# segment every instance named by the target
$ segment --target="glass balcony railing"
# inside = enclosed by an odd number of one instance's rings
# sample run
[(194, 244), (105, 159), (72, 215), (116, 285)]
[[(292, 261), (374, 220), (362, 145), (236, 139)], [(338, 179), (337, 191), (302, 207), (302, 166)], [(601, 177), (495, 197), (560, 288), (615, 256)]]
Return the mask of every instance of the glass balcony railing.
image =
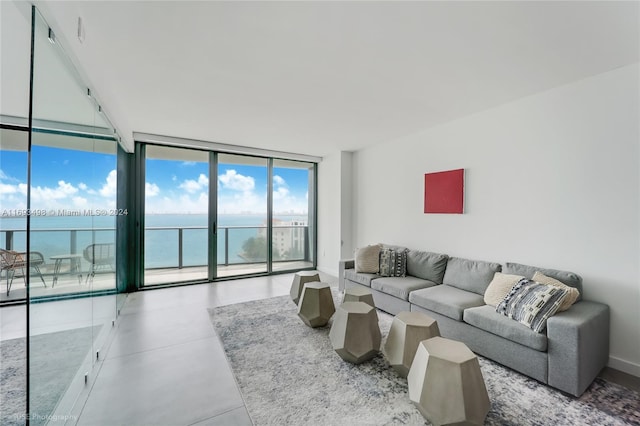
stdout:
[[(115, 228), (51, 228), (31, 230), (31, 251), (40, 253), (45, 263), (39, 267), (43, 275), (56, 278), (59, 273), (71, 276), (75, 271), (85, 275), (91, 270), (91, 263), (83, 253), (90, 244), (113, 244), (115, 240)], [(149, 227), (145, 229), (145, 270), (160, 269), (203, 267), (208, 265), (208, 228), (203, 226), (165, 227)], [(218, 228), (217, 253), (217, 266), (228, 266), (247, 265), (267, 262), (267, 226), (222, 226)], [(273, 262), (310, 262), (309, 227), (300, 225), (272, 226), (272, 250)], [(26, 252), (26, 231), (22, 229), (5, 229), (0, 232), (0, 243), (4, 249)], [(111, 268), (96, 269), (96, 274), (115, 271), (115, 265)], [(56, 270), (56, 260), (63, 257), (65, 261), (61, 268)], [(78, 255), (72, 262), (68, 255)], [(111, 288), (115, 288), (115, 283), (112, 279)], [(6, 272), (0, 278), (6, 280)], [(22, 280), (19, 275), (15, 278)]]
[[(179, 268), (197, 266), (204, 266), (208, 265), (207, 242), (207, 227), (199, 226), (171, 227), (149, 227), (145, 229), (145, 269), (162, 268)], [(217, 263), (224, 266), (260, 263), (266, 262), (267, 256), (267, 226), (222, 226), (218, 228), (217, 255)], [(309, 226), (273, 226), (273, 262), (300, 261), (308, 261), (310, 257), (309, 242)]]

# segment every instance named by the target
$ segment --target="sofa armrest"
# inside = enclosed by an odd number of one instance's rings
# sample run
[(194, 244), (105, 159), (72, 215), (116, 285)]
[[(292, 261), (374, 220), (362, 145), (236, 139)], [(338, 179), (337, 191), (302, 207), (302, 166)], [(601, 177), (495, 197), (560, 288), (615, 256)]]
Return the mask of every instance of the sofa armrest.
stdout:
[(580, 396), (592, 382), (608, 362), (609, 354), (610, 314), (608, 306), (600, 303), (585, 301), (580, 301), (572, 306), (569, 310), (558, 313), (547, 320), (548, 352), (548, 384), (575, 396)]
[(338, 284), (340, 292), (345, 290), (344, 271), (347, 269), (354, 269), (355, 267), (355, 260), (353, 259), (346, 259), (344, 260), (340, 260), (339, 263), (339, 271)]

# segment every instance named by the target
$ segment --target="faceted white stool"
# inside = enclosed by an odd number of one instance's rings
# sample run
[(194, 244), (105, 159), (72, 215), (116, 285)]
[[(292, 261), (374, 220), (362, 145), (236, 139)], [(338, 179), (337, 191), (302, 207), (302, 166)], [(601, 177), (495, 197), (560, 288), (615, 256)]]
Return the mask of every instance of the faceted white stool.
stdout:
[(370, 290), (366, 288), (361, 286), (351, 287), (346, 289), (343, 298), (343, 302), (363, 302), (368, 304), (373, 307), (375, 307), (373, 296)]
[(318, 282), (305, 283), (298, 305), (298, 315), (307, 326), (315, 328), (326, 325), (335, 311), (334, 303), (329, 284)]
[(435, 337), (420, 342), (413, 362), (407, 377), (409, 398), (416, 406), (423, 416), (429, 420), (434, 426), (447, 425), (483, 425), (486, 416), (490, 408), (490, 402), (477, 357), (464, 343), (439, 337)]
[(329, 335), (332, 346), (339, 356), (346, 361), (356, 364), (359, 364), (372, 358), (379, 352), (381, 340), (381, 336), (376, 309), (363, 302), (345, 302), (337, 308)]
[(320, 282), (319, 274), (315, 271), (300, 271), (295, 273), (294, 277), (290, 291), (290, 297), (297, 306), (305, 283), (312, 282)]
[(394, 318), (392, 323), (384, 346), (383, 351), (389, 363), (401, 377), (406, 378), (420, 342), (433, 337), (440, 336), (438, 325), (434, 319), (423, 313), (419, 312), (409, 312), (405, 311), (397, 314)]

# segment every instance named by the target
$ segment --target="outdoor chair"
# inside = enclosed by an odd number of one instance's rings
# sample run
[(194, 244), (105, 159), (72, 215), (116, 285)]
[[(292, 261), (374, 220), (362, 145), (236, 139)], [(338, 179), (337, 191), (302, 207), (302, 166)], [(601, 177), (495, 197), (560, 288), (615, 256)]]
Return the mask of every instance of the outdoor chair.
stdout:
[(7, 286), (7, 296), (9, 295), (11, 287), (15, 274), (16, 270), (21, 270), (26, 287), (27, 283), (25, 269), (28, 266), (30, 270), (34, 272), (39, 276), (45, 287), (47, 286), (39, 267), (45, 263), (44, 256), (39, 252), (29, 252), (29, 261), (28, 263), (26, 253), (22, 253), (10, 250), (0, 249), (0, 270), (6, 272)]
[(85, 282), (89, 282), (90, 277), (92, 281), (97, 269), (108, 269), (114, 272), (115, 256), (115, 244), (111, 243), (95, 243), (86, 247), (83, 252), (83, 256), (90, 264), (90, 269)]

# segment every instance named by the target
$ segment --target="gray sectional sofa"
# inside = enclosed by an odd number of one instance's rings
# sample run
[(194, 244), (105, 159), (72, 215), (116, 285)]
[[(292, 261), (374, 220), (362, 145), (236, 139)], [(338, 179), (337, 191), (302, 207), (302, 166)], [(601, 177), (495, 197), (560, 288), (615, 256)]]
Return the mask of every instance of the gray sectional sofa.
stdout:
[(539, 333), (497, 312), (494, 307), (485, 304), (483, 296), (496, 272), (532, 277), (538, 271), (582, 292), (582, 279), (575, 273), (514, 263), (503, 264), (452, 257), (443, 254), (407, 249), (406, 277), (383, 277), (376, 274), (355, 272), (353, 260), (339, 261), (339, 285), (341, 290), (355, 286), (364, 286), (371, 289), (377, 308), (394, 315), (402, 311), (421, 311), (437, 320), (442, 336), (462, 341), (473, 351), (548, 385), (575, 396), (580, 396), (607, 363), (609, 354), (609, 307), (601, 303), (579, 300), (568, 310), (557, 313), (548, 319), (546, 330)]

